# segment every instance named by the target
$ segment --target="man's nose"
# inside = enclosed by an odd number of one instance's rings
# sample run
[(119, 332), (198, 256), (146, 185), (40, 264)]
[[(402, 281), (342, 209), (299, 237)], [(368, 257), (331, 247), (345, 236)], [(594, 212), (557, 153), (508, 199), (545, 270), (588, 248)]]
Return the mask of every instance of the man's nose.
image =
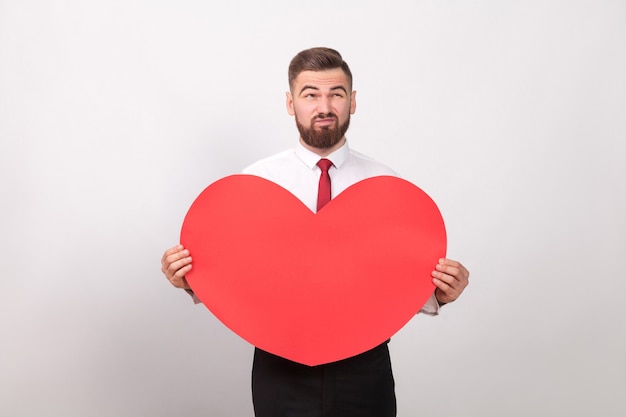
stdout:
[(322, 97), (318, 102), (318, 113), (325, 114), (330, 113), (331, 106), (329, 97)]

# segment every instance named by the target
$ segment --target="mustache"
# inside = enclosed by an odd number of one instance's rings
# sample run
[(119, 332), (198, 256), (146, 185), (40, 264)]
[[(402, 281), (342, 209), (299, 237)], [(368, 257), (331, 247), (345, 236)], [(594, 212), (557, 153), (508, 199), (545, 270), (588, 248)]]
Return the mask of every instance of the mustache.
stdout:
[(312, 119), (314, 120), (321, 119), (325, 119), (329, 118), (338, 119), (337, 115), (331, 112), (327, 113), (321, 113), (317, 115)]

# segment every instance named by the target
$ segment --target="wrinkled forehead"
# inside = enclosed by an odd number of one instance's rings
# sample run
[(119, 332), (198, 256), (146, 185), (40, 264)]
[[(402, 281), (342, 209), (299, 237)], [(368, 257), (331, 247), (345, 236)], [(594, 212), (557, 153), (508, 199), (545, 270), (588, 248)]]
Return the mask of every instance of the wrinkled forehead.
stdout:
[(343, 87), (348, 94), (351, 90), (351, 87), (349, 78), (341, 68), (327, 70), (315, 71), (308, 70), (300, 72), (290, 87), (292, 94), (298, 94), (303, 88), (308, 86), (321, 89), (328, 89), (335, 88), (339, 86)]

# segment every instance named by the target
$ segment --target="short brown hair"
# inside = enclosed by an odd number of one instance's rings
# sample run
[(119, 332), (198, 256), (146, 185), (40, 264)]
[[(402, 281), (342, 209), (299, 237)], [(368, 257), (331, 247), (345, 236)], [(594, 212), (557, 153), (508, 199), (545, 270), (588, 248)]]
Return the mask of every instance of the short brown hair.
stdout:
[(352, 74), (347, 63), (343, 59), (340, 53), (334, 49), (323, 47), (316, 47), (301, 51), (293, 58), (289, 66), (288, 75), (289, 87), (292, 88), (294, 81), (301, 72), (306, 71), (320, 71), (341, 68), (347, 77), (350, 89), (352, 89)]

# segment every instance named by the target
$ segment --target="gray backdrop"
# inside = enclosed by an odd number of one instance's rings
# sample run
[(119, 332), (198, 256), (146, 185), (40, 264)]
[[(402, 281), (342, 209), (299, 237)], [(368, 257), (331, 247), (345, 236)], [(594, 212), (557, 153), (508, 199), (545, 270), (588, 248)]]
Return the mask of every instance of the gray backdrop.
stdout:
[(225, 328), (204, 306), (194, 306), (184, 292), (173, 289), (160, 272), (160, 254), (178, 241), (179, 228), (190, 203), (205, 186), (295, 142), (298, 133), (284, 106), (287, 63), (296, 52), (314, 45), (339, 49), (354, 71), (358, 105), (348, 136), (353, 147), (382, 161), (428, 192), (438, 203), (448, 226), (450, 257), (463, 261), (471, 271), (471, 284), (460, 301), (445, 308), (439, 318), (416, 316), (391, 342), (400, 416), (624, 416), (626, 383), (626, 324), (624, 254), (626, 247), (626, 2), (621, 0), (529, 1), (320, 1), (304, 4), (287, 0), (223, 2), (191, 0), (24, 1), (0, 0), (0, 192), (3, 198), (0, 225), (0, 417), (252, 416), (249, 383), (252, 347)]

